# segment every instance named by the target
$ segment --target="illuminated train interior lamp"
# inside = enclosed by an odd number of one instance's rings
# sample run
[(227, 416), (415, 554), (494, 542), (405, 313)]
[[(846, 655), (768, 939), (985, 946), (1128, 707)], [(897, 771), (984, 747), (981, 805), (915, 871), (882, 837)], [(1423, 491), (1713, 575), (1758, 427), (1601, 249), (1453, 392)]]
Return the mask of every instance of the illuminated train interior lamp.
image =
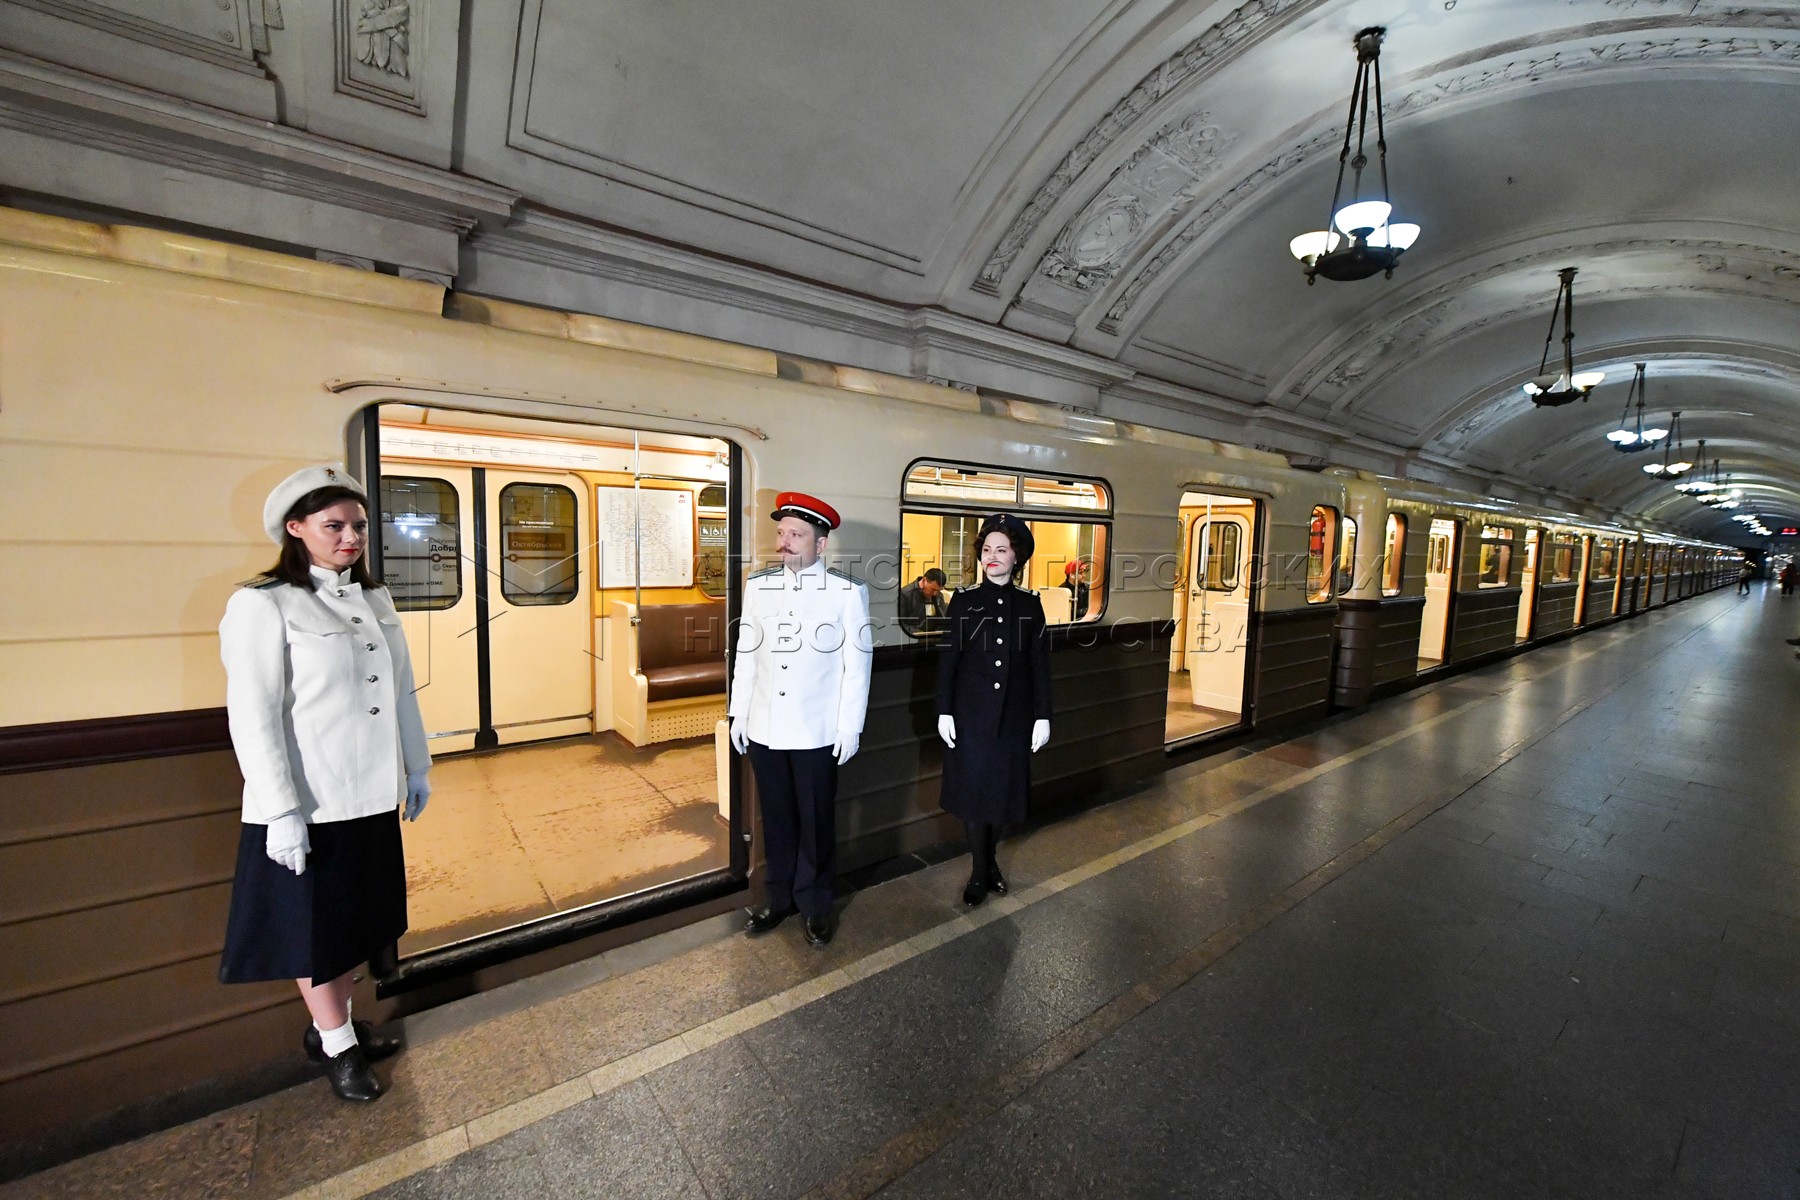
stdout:
[[(1635, 374), (1627, 393), (1618, 428), (1604, 435), (1623, 453), (1635, 453), (1652, 448), (1659, 441), (1668, 437), (1670, 429), (1644, 426), (1644, 413), (1646, 390), (1646, 363), (1635, 363)], [(1634, 396), (1636, 409), (1634, 422), (1629, 428), (1626, 423), (1632, 416)]]
[[(1575, 372), (1574, 368), (1572, 316), (1573, 304), (1573, 281), (1578, 269), (1573, 266), (1559, 270), (1559, 285), (1538, 376), (1522, 385), (1524, 391), (1537, 407), (1553, 407), (1587, 399), (1593, 388), (1605, 379), (1604, 371)], [(1547, 367), (1559, 313), (1563, 322), (1563, 361), (1560, 372), (1550, 372)]]
[[(1691, 469), (1693, 464), (1685, 455), (1679, 430), (1680, 412), (1672, 412), (1669, 430), (1655, 430), (1668, 439), (1665, 443), (1665, 454), (1662, 462), (1646, 464), (1642, 469), (1645, 473), (1655, 476), (1670, 478), (1679, 477)], [(1705, 490), (1701, 487), (1677, 484), (1677, 489), (1684, 491)], [(1704, 439), (1699, 443), (1703, 452)]]
[[(1320, 276), (1336, 281), (1354, 281), (1383, 272), (1389, 279), (1400, 256), (1413, 245), (1422, 230), (1418, 224), (1394, 221), (1389, 188), (1379, 60), (1386, 29), (1372, 26), (1354, 36), (1358, 64), (1327, 229), (1303, 234), (1290, 240), (1290, 253), (1303, 264), (1309, 287)], [(1362, 199), (1363, 170), (1370, 164), (1365, 149), (1368, 117), (1372, 101), (1375, 114), (1381, 199)], [(1346, 166), (1353, 171), (1349, 204), (1342, 204)]]

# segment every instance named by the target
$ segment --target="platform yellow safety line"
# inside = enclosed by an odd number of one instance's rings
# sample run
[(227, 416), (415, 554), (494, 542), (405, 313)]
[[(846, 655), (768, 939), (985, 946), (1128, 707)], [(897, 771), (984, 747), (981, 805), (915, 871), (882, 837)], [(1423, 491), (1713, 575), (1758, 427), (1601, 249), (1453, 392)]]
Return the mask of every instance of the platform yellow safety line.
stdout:
[[(993, 897), (981, 907), (827, 973), (414, 1144), (289, 1194), (286, 1200), (356, 1200), (595, 1097), (606, 1094), (709, 1047), (835, 993), (1142, 856), (1434, 728), (1605, 650), (1602, 646), (1573, 651), (1544, 674), (1473, 699), (1130, 844), (1011, 895)], [(1240, 943), (1246, 937), (1455, 798), (1469, 783), (1445, 798), (1429, 800), (1401, 815), (1209, 937), (1203, 944), (1054, 1037), (988, 1083), (989, 1100), (1004, 1102), (1071, 1057), (1070, 1048), (1089, 1046)], [(1592, 697), (1558, 713), (1542, 731), (1517, 741), (1474, 775), (1481, 779), (1548, 732), (1603, 699), (1639, 672), (1632, 672)], [(869, 1168), (865, 1161), (813, 1194), (823, 1196), (869, 1195), (850, 1181)], [(939, 1144), (940, 1122), (929, 1118), (900, 1139)], [(950, 1125), (966, 1128), (966, 1101), (935, 1114)], [(1626, 635), (1651, 631), (1648, 625)]]

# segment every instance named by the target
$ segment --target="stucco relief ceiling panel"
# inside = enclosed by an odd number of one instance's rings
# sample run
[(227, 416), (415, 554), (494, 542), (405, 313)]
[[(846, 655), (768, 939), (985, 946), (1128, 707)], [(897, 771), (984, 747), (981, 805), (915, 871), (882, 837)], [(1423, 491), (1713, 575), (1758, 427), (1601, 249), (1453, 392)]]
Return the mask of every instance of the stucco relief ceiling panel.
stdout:
[[(941, 238), (953, 204), (1006, 120), (1105, 6), (1102, 0), (1039, 0), (1024, 21), (1014, 6), (931, 0), (905, 5), (799, 0), (774, 6), (707, 0), (699, 3), (648, 5), (617, 0), (533, 0), (524, 8), (510, 141), (516, 146), (666, 198), (764, 225), (902, 270), (919, 270)], [(680, 235), (678, 213), (662, 231)]]

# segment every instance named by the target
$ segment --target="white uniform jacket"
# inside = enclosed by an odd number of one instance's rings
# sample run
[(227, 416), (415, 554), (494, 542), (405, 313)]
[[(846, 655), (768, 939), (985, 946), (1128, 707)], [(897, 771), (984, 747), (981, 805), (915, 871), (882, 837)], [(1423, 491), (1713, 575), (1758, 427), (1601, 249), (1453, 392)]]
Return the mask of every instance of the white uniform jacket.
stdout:
[(231, 738), (244, 780), (243, 822), (261, 824), (294, 810), (310, 823), (330, 823), (393, 811), (405, 796), (405, 775), (429, 768), (430, 760), (406, 644), (397, 614), (385, 589), (365, 591), (347, 576), (315, 568), (316, 593), (279, 582), (238, 589), (230, 599), (220, 626), (221, 654), (227, 673), (227, 710)]
[(797, 573), (783, 566), (752, 574), (747, 581), (730, 694), (729, 716), (746, 719), (749, 739), (774, 749), (810, 749), (833, 746), (839, 732), (860, 732), (864, 725), (871, 671), (873, 638), (866, 586), (848, 575), (826, 568), (821, 560)]

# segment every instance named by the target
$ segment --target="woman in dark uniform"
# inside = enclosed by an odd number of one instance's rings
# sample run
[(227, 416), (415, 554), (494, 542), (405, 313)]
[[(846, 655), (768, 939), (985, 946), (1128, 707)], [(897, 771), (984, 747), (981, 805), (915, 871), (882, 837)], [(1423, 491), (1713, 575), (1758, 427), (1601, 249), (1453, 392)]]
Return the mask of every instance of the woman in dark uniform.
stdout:
[(955, 593), (946, 615), (937, 686), (938, 729), (945, 746), (940, 807), (963, 820), (972, 855), (972, 874), (962, 896), (966, 905), (979, 905), (989, 892), (1005, 894), (1008, 887), (995, 858), (999, 825), (1022, 822), (1028, 811), (1030, 756), (1048, 742), (1050, 730), (1050, 680), (1045, 616), (1039, 596), (1017, 585), (1034, 550), (1034, 539), (1024, 522), (1008, 514), (995, 514), (983, 522), (978, 540), (981, 583)]
[(244, 781), (241, 835), (220, 976), (223, 983), (294, 979), (314, 1022), (302, 1039), (307, 1056), (324, 1068), (334, 1093), (345, 1100), (374, 1101), (383, 1089), (367, 1064), (401, 1047), (350, 1015), (353, 970), (393, 945), (407, 927), (404, 865), (397, 811), (414, 820), (426, 805), (430, 761), (404, 636), (393, 603), (368, 570), (366, 495), (360, 483), (337, 467), (313, 467), (297, 472), (275, 488), (263, 507), (264, 529), (281, 550), (275, 566), (230, 597), (220, 629), (230, 734)]

